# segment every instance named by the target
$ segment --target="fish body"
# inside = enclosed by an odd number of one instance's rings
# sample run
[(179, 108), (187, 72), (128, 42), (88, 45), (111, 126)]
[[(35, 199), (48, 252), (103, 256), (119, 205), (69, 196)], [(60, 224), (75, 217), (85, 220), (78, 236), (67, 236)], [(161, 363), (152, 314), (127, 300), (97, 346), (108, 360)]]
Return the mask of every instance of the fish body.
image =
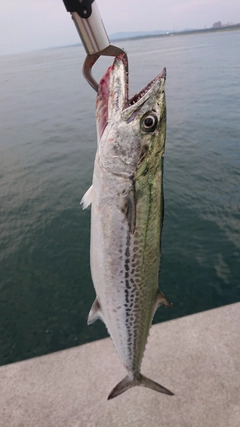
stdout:
[(84, 208), (91, 204), (91, 271), (96, 297), (88, 317), (89, 324), (100, 318), (105, 324), (114, 343), (120, 358), (128, 374), (110, 393), (109, 398), (113, 398), (133, 386), (140, 385), (171, 395), (170, 391), (142, 375), (140, 369), (146, 343), (153, 316), (159, 305), (172, 306), (158, 288), (158, 277), (160, 265), (160, 244), (163, 219), (163, 161), (166, 131), (166, 111), (164, 87), (166, 74), (165, 70), (158, 76), (142, 91), (130, 100), (128, 98), (128, 78), (124, 56), (119, 55), (100, 82), (96, 108), (98, 144), (94, 167), (93, 184), (83, 198), (82, 202)]

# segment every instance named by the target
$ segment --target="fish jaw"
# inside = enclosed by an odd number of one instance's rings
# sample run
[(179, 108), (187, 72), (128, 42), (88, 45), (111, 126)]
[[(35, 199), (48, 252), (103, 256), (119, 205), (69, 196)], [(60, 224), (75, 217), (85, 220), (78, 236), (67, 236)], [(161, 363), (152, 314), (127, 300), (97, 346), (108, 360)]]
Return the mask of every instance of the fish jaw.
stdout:
[(99, 86), (98, 92), (96, 100), (96, 115), (97, 129), (99, 138), (101, 138), (109, 120), (114, 116), (114, 120), (119, 119), (119, 115), (123, 109), (127, 107), (128, 101), (128, 83), (127, 66), (126, 62), (125, 55), (119, 55), (114, 61), (113, 65), (109, 67), (107, 71), (100, 81)]

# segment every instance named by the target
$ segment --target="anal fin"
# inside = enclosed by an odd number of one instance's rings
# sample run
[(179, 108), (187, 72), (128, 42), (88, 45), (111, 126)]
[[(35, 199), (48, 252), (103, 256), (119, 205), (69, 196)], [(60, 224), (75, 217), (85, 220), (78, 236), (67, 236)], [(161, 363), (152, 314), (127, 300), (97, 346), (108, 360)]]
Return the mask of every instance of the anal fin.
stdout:
[(92, 324), (94, 322), (99, 319), (102, 320), (103, 320), (102, 316), (101, 309), (98, 299), (96, 298), (91, 308), (88, 316), (88, 320), (87, 321), (88, 325)]
[(89, 206), (91, 205), (93, 196), (93, 185), (91, 185), (89, 189), (86, 192), (82, 198), (80, 202), (80, 204), (82, 204), (83, 209), (85, 209)]

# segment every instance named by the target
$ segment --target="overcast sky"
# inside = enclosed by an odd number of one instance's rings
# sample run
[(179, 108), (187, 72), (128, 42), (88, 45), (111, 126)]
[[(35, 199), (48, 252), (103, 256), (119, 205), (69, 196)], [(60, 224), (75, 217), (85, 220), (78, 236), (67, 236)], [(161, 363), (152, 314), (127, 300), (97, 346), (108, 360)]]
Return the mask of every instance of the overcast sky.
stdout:
[[(211, 27), (214, 22), (219, 21), (223, 23), (232, 22), (236, 23), (240, 22), (240, 0), (143, 0), (96, 0), (102, 18), (109, 35), (120, 31), (163, 30), (182, 30), (186, 28), (198, 28)], [(62, 0), (0, 0), (0, 54), (9, 54), (79, 43), (79, 37), (69, 14), (66, 10)]]

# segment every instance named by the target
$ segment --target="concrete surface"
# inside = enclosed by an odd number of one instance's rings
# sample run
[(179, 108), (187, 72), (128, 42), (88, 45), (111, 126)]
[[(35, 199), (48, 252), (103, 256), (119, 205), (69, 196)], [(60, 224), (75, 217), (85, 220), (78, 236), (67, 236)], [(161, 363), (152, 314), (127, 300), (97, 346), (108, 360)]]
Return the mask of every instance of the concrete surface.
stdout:
[(110, 339), (103, 340), (53, 354), (6, 366), (0, 367), (0, 427), (146, 427), (240, 427), (240, 302), (229, 306), (156, 325), (152, 328), (145, 354), (142, 370), (144, 374), (157, 381), (174, 392), (175, 396), (168, 396), (140, 387), (135, 387), (110, 402), (107, 397), (112, 388), (124, 377), (125, 373)]

